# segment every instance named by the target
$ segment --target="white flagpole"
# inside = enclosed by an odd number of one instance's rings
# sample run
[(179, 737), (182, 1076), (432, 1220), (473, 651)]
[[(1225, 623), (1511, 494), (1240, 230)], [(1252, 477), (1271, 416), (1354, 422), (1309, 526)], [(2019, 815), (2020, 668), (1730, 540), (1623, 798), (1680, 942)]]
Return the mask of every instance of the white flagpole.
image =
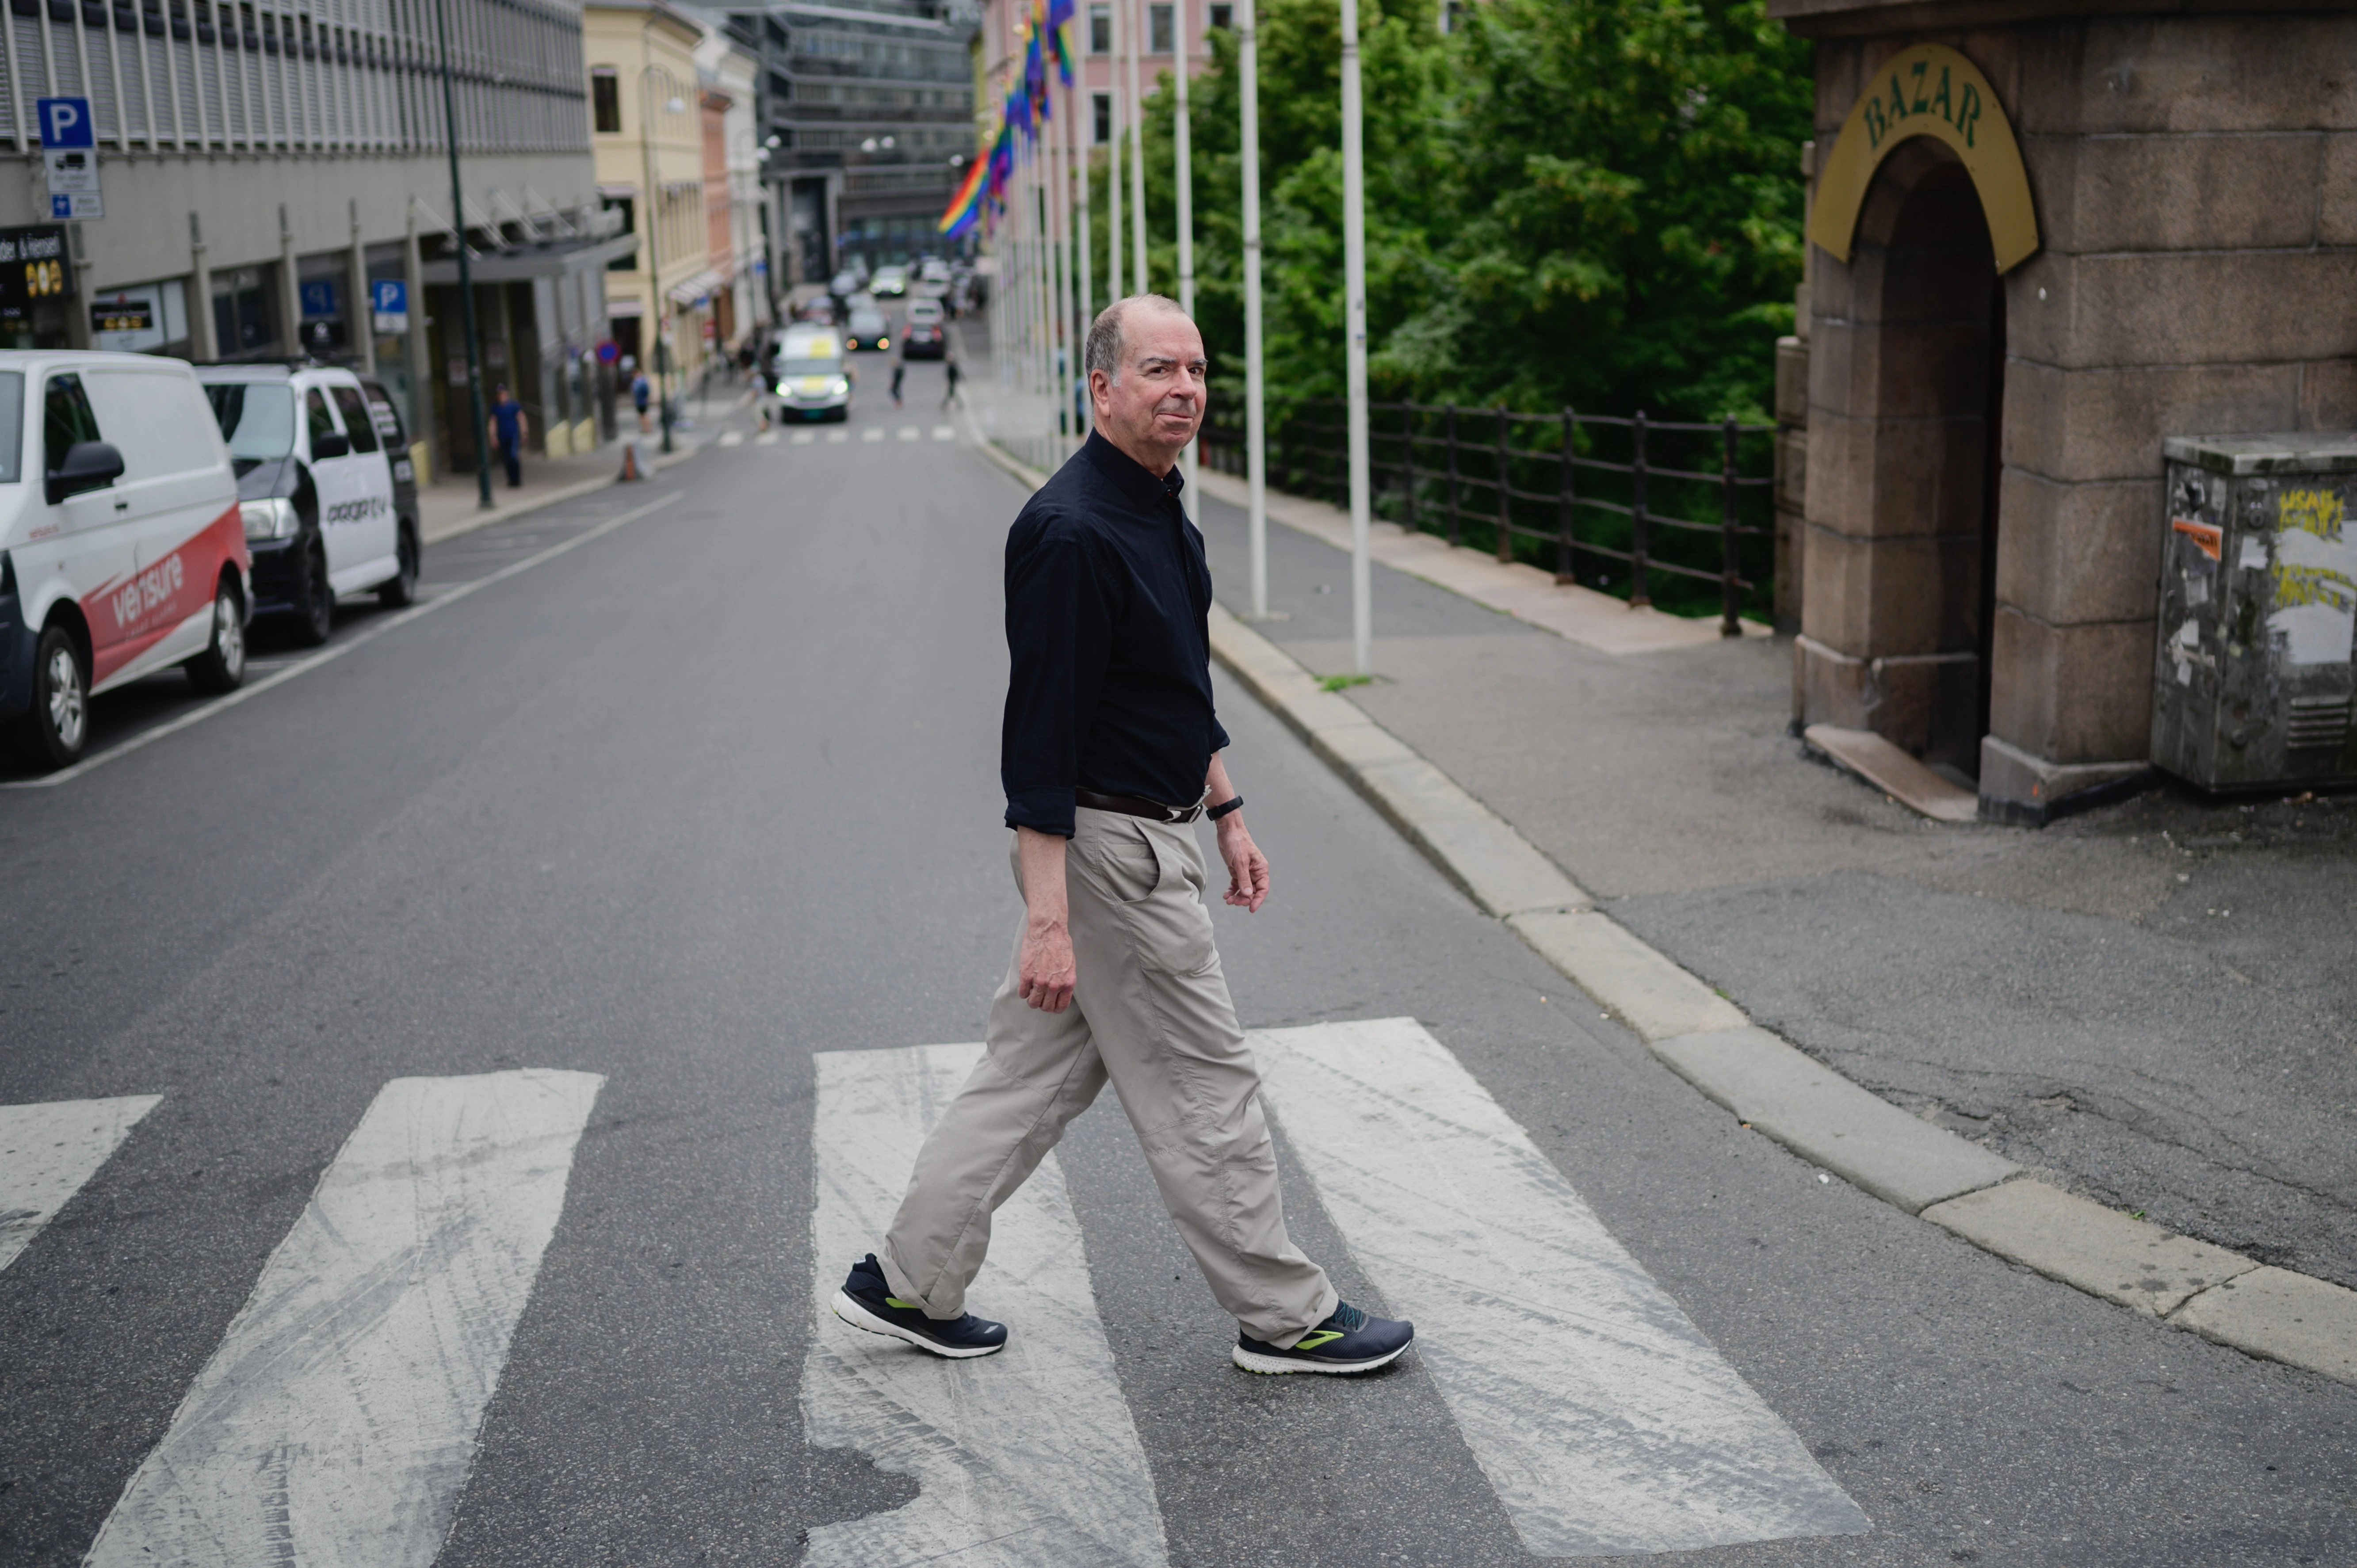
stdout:
[(1126, 66), (1130, 107), (1129, 127), (1132, 224), (1134, 242), (1134, 294), (1148, 293), (1149, 283), (1142, 139), (1143, 100), (1141, 89), (1139, 58), (1146, 19), (1142, 8), (1146, 0), (1111, 0), (1118, 7), (1135, 4), (1141, 7), (1126, 35), (1128, 46)]
[(1066, 91), (1071, 113), (1068, 132), (1076, 201), (1072, 244), (1077, 264), (1077, 310), (1074, 315), (1071, 361), (1076, 441), (1086, 439), (1089, 401), (1080, 389), (1085, 386), (1084, 355), (1086, 333), (1093, 319), (1094, 289), (1090, 187), (1092, 159), (1089, 137), (1084, 137), (1078, 113), (1086, 82), (1084, 70), (1075, 72), (1075, 82)]
[(1340, 0), (1340, 102), (1344, 184), (1344, 267), (1350, 510), (1352, 545), (1351, 576), (1354, 669), (1358, 674), (1372, 674), (1371, 574), (1369, 562), (1371, 496), (1369, 450), (1361, 102), (1356, 0)]
[(1251, 612), (1257, 620), (1267, 616), (1265, 405), (1257, 114), (1255, 0), (1239, 0), (1239, 46), (1244, 308)]
[(1115, 83), (1109, 93), (1112, 112), (1108, 143), (1108, 227), (1107, 288), (1109, 303), (1125, 297), (1123, 274), (1124, 225), (1124, 162), (1122, 152), (1124, 98), (1118, 84), (1117, 66), (1120, 56), (1121, 22), (1122, 7), (1117, 4), (1112, 6), (1115, 71), (1110, 72)]
[[(1174, 161), (1176, 205), (1176, 242), (1178, 300), (1181, 310), (1191, 319), (1195, 311), (1192, 238), (1192, 200), (1189, 91), (1193, 39), (1189, 0), (1173, 0), (1175, 74)], [(1182, 499), (1190, 517), (1200, 517), (1197, 480), (1198, 440), (1190, 441), (1181, 454)]]

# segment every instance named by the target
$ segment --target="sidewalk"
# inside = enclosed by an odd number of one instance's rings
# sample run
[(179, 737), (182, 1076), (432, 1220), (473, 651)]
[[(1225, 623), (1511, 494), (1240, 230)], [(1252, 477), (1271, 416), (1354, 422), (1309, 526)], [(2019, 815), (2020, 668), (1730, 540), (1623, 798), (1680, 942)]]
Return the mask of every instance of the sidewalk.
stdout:
[[(1808, 756), (1788, 734), (1791, 649), (1784, 639), (1696, 637), (1688, 646), (1610, 651), (1380, 565), (1373, 596), (1378, 682), (1346, 691), (1347, 700), (1516, 828), (1620, 923), (1731, 999), (1746, 1015), (1880, 1096), (2068, 1191), (2280, 1267), (2357, 1286), (2357, 800), (2218, 805), (2168, 789), (2040, 831), (1930, 822)], [(1313, 672), (1350, 669), (1348, 557), (1329, 544), (1340, 514), (1268, 532), (1271, 618), (1256, 629)], [(1201, 508), (1218, 596), (1232, 610), (1244, 606), (1246, 538), (1243, 511), (1212, 493)], [(1435, 549), (1382, 524), (1378, 558), (1427, 555)], [(1481, 558), (1463, 551), (1431, 575), (1464, 579)], [(1333, 510), (1286, 498), (1277, 519)]]
[[(590, 452), (552, 460), (527, 455), (522, 464), (523, 485), (511, 489), (500, 472), (493, 470), (493, 510), (480, 509), (479, 481), (472, 472), (438, 477), (419, 491), (419, 523), (423, 544), (426, 547), (520, 514), (565, 500), (615, 482), (622, 468), (624, 439)], [(709, 417), (674, 425), (674, 451), (668, 458), (660, 455), (661, 431), (639, 438), (651, 471), (686, 458), (715, 439), (749, 399), (740, 395), (726, 403), (714, 399)], [(635, 417), (626, 408), (617, 421), (626, 438), (635, 431)]]

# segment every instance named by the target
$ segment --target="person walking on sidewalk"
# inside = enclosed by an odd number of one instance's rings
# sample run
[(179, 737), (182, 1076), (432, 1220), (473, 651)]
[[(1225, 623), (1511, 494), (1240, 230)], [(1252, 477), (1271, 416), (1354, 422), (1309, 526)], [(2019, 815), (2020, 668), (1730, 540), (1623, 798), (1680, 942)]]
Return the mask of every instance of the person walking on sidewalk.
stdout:
[(956, 401), (958, 384), (962, 372), (957, 352), (953, 347), (945, 350), (943, 366), (946, 383), (946, 390), (941, 406), (943, 411), (951, 410)]
[(905, 353), (902, 348), (895, 348), (891, 363), (890, 396), (895, 410), (903, 407), (903, 388), (906, 371)]
[(506, 474), (509, 488), (521, 488), (521, 456), (526, 432), (526, 422), (522, 408), (515, 400), (505, 382), (496, 386), (487, 427), (487, 436), (497, 450)]
[(985, 1260), (994, 1215), (1110, 1079), (1133, 1123), (1165, 1203), (1217, 1300), (1240, 1326), (1232, 1360), (1252, 1372), (1361, 1372), (1389, 1363), (1409, 1348), (1414, 1327), (1352, 1308), (1288, 1238), (1258, 1078), (1224, 980), (1203, 895), (1208, 873), (1190, 824), (1209, 816), (1230, 876), (1225, 901), (1256, 913), (1269, 894), (1269, 867), (1246, 827), (1225, 764), (1207, 661), (1211, 585), (1201, 537), (1181, 511), (1176, 460), (1203, 419), (1205, 356), (1198, 328), (1170, 300), (1147, 295), (1115, 303), (1092, 323), (1084, 358), (1098, 430), (1017, 514), (1005, 552), (1006, 621), (1012, 666), (1001, 734), (1011, 866), (1026, 908), (1009, 968), (990, 1005), (986, 1054), (921, 1147), (908, 1189), (879, 1250), (855, 1264), (831, 1305), (849, 1324), (951, 1359), (983, 1357), (1004, 1348), (1008, 1329), (965, 1311), (965, 1292)]
[(650, 413), (652, 393), (651, 382), (642, 370), (634, 370), (630, 384), (630, 394), (641, 435), (651, 432)]

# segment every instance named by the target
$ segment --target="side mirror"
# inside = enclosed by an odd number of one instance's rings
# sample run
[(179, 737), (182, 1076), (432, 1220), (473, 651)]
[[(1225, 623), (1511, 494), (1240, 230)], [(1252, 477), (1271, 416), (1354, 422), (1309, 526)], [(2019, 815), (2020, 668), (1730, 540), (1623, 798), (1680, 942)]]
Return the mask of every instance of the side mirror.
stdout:
[(311, 437), (312, 458), (316, 461), (348, 456), (352, 449), (349, 435), (335, 432), (320, 432)]
[(124, 463), (117, 448), (102, 441), (80, 441), (70, 446), (60, 467), (46, 476), (46, 499), (53, 505), (70, 496), (109, 486), (124, 472)]

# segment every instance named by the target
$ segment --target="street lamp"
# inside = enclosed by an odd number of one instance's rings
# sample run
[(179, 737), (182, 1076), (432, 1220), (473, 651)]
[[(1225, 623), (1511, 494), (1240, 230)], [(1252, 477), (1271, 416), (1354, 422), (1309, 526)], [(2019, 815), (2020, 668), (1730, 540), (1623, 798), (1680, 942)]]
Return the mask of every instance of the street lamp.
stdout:
[[(660, 401), (661, 450), (667, 455), (673, 451), (673, 414), (669, 393), (667, 337), (668, 297), (661, 285), (658, 242), (660, 227), (662, 190), (652, 134), (655, 84), (660, 80), (667, 95), (662, 105), (663, 113), (675, 115), (686, 112), (685, 91), (676, 78), (665, 68), (649, 59), (642, 67), (641, 140), (647, 194), (645, 231), (649, 283), (654, 307), (654, 350), (658, 397)], [(647, 32), (642, 27), (642, 52), (651, 52)]]
[(436, 15), (446, 116), (446, 131), (452, 189), (454, 238), (456, 242), (474, 444), (477, 444), (479, 510), (494, 510), (488, 454), (481, 442), (488, 424), (483, 397), (476, 317), (472, 294), (460, 172), (457, 123), (447, 48), (447, 0), (436, 0)]

